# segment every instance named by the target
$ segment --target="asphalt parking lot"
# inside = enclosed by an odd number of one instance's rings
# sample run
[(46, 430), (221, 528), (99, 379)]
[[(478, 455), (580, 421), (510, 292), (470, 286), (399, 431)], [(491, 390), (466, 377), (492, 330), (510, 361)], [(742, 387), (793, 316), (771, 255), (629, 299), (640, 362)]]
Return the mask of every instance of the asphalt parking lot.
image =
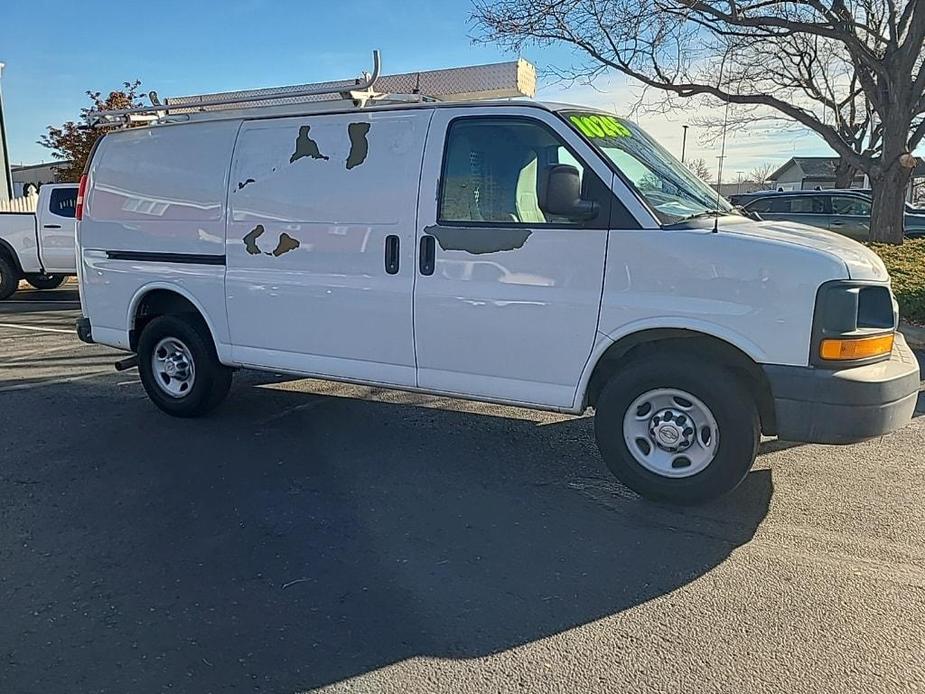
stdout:
[(747, 481), (730, 497), (708, 506), (677, 510), (644, 502), (607, 477), (595, 447), (589, 419), (260, 374), (238, 374), (230, 399), (207, 420), (181, 421), (164, 416), (148, 402), (134, 372), (114, 372), (115, 351), (80, 344), (71, 331), (78, 310), (76, 290), (22, 291), (0, 306), (0, 692), (299, 692), (316, 688), (355, 692), (923, 692), (925, 680), (925, 417), (884, 439), (848, 447), (800, 446), (769, 440)]

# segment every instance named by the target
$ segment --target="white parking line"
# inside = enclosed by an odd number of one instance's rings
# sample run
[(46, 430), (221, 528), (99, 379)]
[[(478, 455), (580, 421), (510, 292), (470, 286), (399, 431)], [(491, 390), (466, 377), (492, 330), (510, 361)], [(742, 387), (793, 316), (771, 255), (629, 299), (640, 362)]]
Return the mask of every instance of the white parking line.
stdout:
[(0, 327), (9, 328), (32, 331), (58, 333), (74, 335), (76, 336), (75, 330), (71, 329), (53, 328), (7, 323), (0, 323)]

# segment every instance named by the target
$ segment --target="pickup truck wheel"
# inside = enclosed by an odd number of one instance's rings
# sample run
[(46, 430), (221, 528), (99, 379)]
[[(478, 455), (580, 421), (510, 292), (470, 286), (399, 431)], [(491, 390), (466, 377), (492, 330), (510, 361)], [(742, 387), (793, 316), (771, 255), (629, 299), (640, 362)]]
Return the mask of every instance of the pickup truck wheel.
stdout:
[(233, 371), (219, 362), (209, 331), (198, 317), (189, 318), (173, 315), (156, 317), (142, 331), (138, 345), (138, 366), (142, 383), (149, 397), (160, 409), (173, 416), (184, 417), (200, 416), (214, 409), (228, 395)]
[(19, 283), (20, 275), (17, 269), (10, 259), (4, 255), (0, 255), (0, 300), (6, 299), (16, 292)]
[(30, 275), (25, 278), (27, 283), (36, 289), (41, 290), (49, 290), (57, 288), (64, 283), (67, 276), (59, 274), (51, 274), (49, 275)]
[(650, 499), (689, 504), (707, 501), (731, 491), (742, 481), (754, 462), (760, 437), (759, 417), (753, 398), (732, 373), (712, 364), (682, 354), (664, 352), (656, 356), (638, 359), (614, 375), (601, 392), (595, 414), (596, 439), (605, 462), (613, 474), (634, 491)]

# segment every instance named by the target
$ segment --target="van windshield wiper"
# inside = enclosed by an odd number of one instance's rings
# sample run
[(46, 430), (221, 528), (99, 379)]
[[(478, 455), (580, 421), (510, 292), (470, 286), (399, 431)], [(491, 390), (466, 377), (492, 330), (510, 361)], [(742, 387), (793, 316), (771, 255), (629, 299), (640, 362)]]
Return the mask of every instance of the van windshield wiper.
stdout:
[(672, 223), (666, 226), (673, 226), (687, 222), (696, 219), (711, 217), (715, 217), (717, 218), (729, 214), (729, 212), (724, 210), (718, 210), (715, 209), (711, 210), (705, 210), (701, 212), (693, 214), (683, 217), (676, 222)]
[(682, 221), (686, 221), (691, 219), (695, 219), (707, 217), (717, 217), (726, 215), (729, 211), (714, 209), (706, 210), (702, 212), (691, 215), (683, 219)]
[(669, 226), (676, 224), (681, 224), (691, 220), (711, 217), (716, 218), (729, 215), (740, 215), (757, 221), (761, 221), (760, 217), (754, 213), (747, 210), (739, 206), (736, 206), (728, 210), (711, 209), (690, 215), (683, 218)]

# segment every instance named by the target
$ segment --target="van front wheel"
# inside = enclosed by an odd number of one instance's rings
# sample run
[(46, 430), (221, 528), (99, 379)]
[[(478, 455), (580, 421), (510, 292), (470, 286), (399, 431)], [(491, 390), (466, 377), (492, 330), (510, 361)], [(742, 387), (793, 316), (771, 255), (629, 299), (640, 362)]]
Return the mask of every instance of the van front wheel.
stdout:
[(164, 412), (177, 417), (196, 417), (207, 413), (216, 407), (228, 394), (233, 371), (219, 362), (209, 331), (199, 318), (175, 315), (155, 317), (142, 331), (138, 345), (138, 366), (142, 383), (150, 399)]
[(595, 418), (595, 433), (604, 461), (613, 474), (631, 489), (648, 498), (677, 503), (696, 503), (706, 501), (731, 491), (742, 481), (754, 462), (760, 437), (759, 417), (753, 398), (733, 374), (709, 362), (690, 356), (663, 353), (636, 360), (615, 374), (605, 386), (597, 402)]

